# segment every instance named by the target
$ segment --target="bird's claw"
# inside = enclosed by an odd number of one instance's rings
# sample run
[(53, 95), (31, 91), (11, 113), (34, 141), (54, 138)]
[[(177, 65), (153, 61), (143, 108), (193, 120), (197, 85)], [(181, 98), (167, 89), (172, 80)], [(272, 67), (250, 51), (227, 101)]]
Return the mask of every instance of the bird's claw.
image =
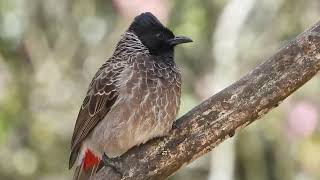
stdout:
[(172, 125), (172, 129), (178, 129), (178, 127), (176, 123), (174, 122)]
[(109, 167), (110, 167), (123, 177), (122, 167), (121, 166), (120, 161), (120, 157), (110, 158), (104, 153), (102, 159), (102, 160), (104, 164), (104, 166)]

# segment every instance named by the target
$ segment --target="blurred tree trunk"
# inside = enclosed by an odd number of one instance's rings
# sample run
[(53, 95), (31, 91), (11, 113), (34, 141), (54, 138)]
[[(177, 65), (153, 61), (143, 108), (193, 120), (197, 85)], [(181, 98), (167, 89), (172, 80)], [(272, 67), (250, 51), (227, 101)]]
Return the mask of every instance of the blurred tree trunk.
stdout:
[(13, 86), (15, 87), (13, 91), (14, 97), (13, 101), (18, 104), (16, 112), (20, 112), (14, 115), (14, 119), (16, 119), (18, 123), (17, 133), (19, 134), (19, 140), (24, 147), (30, 145), (29, 140), (29, 125), (30, 121), (26, 121), (31, 119), (31, 112), (29, 108), (29, 99), (32, 89), (31, 85), (33, 81), (33, 67), (28, 53), (23, 40), (17, 47), (14, 52), (10, 51), (5, 51), (3, 55), (4, 55), (5, 59), (11, 59), (7, 63), (10, 68), (10, 72), (13, 78), (14, 82)]
[(282, 101), (314, 76), (320, 69), (320, 22), (290, 42), (277, 53), (238, 81), (205, 101), (178, 120), (175, 127), (171, 132), (169, 136), (152, 140), (145, 144), (134, 148), (124, 155), (116, 163), (123, 176), (112, 169), (107, 167), (102, 169), (95, 178), (96, 180), (109, 179), (164, 179), (176, 172), (180, 168), (188, 164), (197, 158), (210, 151), (220, 143), (229, 137), (231, 137), (239, 130), (245, 127), (279, 105)]

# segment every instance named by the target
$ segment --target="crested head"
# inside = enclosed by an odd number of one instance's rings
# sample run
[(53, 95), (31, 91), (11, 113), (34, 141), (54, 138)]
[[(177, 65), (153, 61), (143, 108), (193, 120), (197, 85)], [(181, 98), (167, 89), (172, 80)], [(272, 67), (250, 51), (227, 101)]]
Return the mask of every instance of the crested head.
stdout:
[(144, 31), (146, 27), (147, 28), (150, 28), (154, 30), (162, 30), (167, 28), (153, 15), (153, 14), (149, 12), (145, 12), (135, 17), (134, 20), (130, 26), (129, 29), (133, 31), (138, 33)]
[(176, 37), (171, 30), (170, 30), (161, 23), (152, 13), (148, 12), (140, 14), (136, 17), (130, 26), (128, 30), (132, 32), (137, 36), (144, 46), (146, 46), (151, 54), (156, 55), (165, 55), (169, 53), (173, 53), (174, 47), (179, 44), (193, 41), (189, 38), (183, 37)]

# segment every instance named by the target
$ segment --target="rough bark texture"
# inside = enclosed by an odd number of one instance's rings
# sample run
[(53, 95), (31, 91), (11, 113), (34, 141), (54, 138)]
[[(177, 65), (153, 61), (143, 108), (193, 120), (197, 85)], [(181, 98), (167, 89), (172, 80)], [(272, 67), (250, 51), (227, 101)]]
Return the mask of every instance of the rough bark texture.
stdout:
[(280, 51), (250, 72), (238, 81), (205, 101), (177, 120), (175, 128), (171, 131), (170, 136), (152, 140), (145, 144), (134, 148), (122, 156), (118, 162), (117, 162), (123, 173), (122, 179), (119, 174), (109, 167), (104, 168), (95, 176), (95, 180), (142, 179), (165, 179), (174, 173), (180, 168), (188, 164), (197, 158), (210, 151), (220, 143), (229, 137), (232, 137), (238, 130), (243, 128), (259, 118), (278, 105), (282, 101), (314, 76), (320, 69), (320, 21), (308, 30), (303, 33), (283, 47)]

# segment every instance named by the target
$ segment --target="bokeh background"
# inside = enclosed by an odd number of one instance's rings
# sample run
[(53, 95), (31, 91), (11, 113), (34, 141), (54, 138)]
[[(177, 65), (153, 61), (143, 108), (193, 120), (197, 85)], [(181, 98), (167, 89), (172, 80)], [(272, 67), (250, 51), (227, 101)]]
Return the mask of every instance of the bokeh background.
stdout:
[[(320, 20), (320, 1), (316, 0), (159, 0), (12, 0), (0, 0), (0, 180), (66, 180), (71, 178), (73, 171), (69, 171), (67, 165), (71, 135), (78, 111), (91, 78), (101, 64), (110, 57), (120, 36), (127, 28), (134, 16), (145, 11), (151, 11), (175, 33), (192, 37), (194, 42), (176, 48), (176, 62), (180, 65), (183, 75), (183, 94), (180, 115), (185, 113), (200, 102), (239, 78), (274, 53), (289, 40)], [(260, 120), (254, 123), (230, 140), (223, 143), (208, 154), (178, 172), (170, 180), (306, 180), (320, 180), (320, 77), (318, 75), (287, 99), (277, 108)]]

